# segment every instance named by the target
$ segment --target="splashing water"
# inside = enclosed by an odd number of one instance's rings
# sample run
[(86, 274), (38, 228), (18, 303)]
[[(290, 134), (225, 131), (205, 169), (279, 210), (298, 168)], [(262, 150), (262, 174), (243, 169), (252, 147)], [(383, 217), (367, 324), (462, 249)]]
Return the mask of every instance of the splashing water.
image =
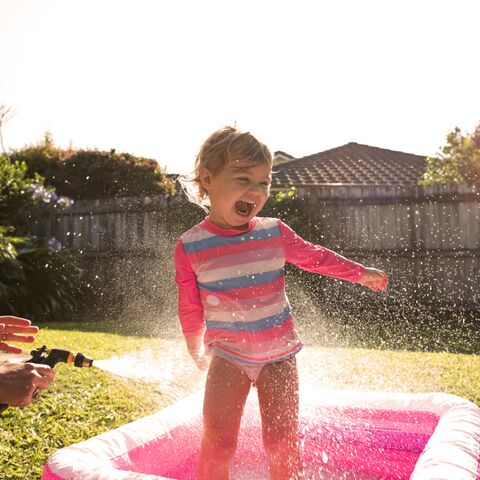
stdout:
[[(405, 364), (403, 369), (395, 368), (396, 375), (389, 375), (388, 370), (392, 371), (391, 362), (395, 362), (395, 357), (390, 357), (387, 351), (379, 358), (379, 353), (366, 350), (356, 350), (353, 355), (351, 349), (333, 348), (305, 347), (297, 356), (301, 390), (300, 396), (310, 388), (371, 390), (382, 391), (390, 390), (401, 391), (437, 391), (436, 375), (432, 374), (423, 376), (416, 379), (409, 374), (408, 361), (415, 361), (418, 368), (418, 359), (405, 354)], [(126, 378), (150, 382), (156, 386), (167, 399), (175, 401), (203, 388), (205, 383), (206, 373), (198, 370), (189, 355), (182, 340), (161, 340), (161, 347), (157, 350), (148, 349), (94, 362), (95, 366), (110, 373)], [(426, 356), (422, 360), (422, 371), (435, 373), (434, 357)]]
[(175, 401), (203, 387), (205, 380), (205, 373), (198, 370), (190, 358), (182, 341), (174, 340), (162, 340), (162, 348), (158, 350), (145, 350), (130, 353), (108, 359), (96, 360), (93, 365), (103, 370), (122, 377), (150, 382), (159, 386), (163, 395)]

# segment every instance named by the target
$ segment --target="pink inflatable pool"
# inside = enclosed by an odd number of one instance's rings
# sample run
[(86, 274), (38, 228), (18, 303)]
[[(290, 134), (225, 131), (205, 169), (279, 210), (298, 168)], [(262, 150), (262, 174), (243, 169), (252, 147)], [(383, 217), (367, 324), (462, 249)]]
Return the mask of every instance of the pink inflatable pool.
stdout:
[[(480, 409), (470, 401), (448, 394), (404, 394), (314, 390), (303, 391), (299, 435), (308, 479), (348, 480), (401, 479), (424, 480), (480, 480)], [(201, 418), (202, 396), (198, 393), (159, 412), (80, 443), (59, 450), (49, 458), (42, 475), (43, 480), (79, 479), (88, 480), (194, 479), (201, 433)], [(250, 394), (242, 424), (238, 448), (231, 469), (231, 479), (259, 480), (268, 478), (266, 458), (262, 446), (257, 402), (254, 394)]]

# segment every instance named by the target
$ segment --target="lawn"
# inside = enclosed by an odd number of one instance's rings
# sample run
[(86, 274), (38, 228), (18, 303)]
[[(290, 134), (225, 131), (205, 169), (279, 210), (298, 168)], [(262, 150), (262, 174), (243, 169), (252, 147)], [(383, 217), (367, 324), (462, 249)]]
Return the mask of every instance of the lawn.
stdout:
[[(88, 438), (153, 412), (200, 387), (202, 379), (189, 359), (181, 339), (177, 337), (160, 337), (107, 333), (87, 325), (71, 323), (43, 325), (34, 347), (43, 345), (82, 352), (103, 364), (100, 360), (117, 357), (134, 366), (130, 370), (143, 374), (147, 365), (159, 372), (157, 382), (152, 382), (129, 378), (125, 379), (98, 368), (81, 369), (61, 364), (56, 366), (57, 379), (55, 385), (40, 395), (33, 407), (22, 409), (10, 408), (3, 413), (3, 433), (0, 440), (1, 478), (29, 480), (38, 478), (49, 455), (59, 448)], [(479, 355), (435, 352), (426, 353), (417, 351), (307, 346), (298, 357), (302, 384), (311, 383), (328, 388), (419, 392), (424, 391), (442, 391), (462, 396), (480, 405), (480, 359)], [(149, 362), (135, 364), (138, 358), (147, 358)]]

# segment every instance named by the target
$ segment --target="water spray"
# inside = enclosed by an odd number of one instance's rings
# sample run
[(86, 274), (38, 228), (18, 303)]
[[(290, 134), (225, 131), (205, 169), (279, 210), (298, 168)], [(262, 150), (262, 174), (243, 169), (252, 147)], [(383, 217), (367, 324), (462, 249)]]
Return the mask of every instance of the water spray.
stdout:
[[(82, 353), (77, 353), (75, 354), (70, 351), (61, 349), (50, 349), (43, 345), (43, 346), (31, 351), (32, 358), (23, 363), (30, 363), (46, 365), (54, 368), (57, 363), (61, 362), (81, 368), (88, 368), (93, 366), (93, 360)], [(0, 404), (0, 413), (4, 411), (9, 406), (5, 404)], [(31, 397), (35, 398), (38, 394), (38, 388)]]

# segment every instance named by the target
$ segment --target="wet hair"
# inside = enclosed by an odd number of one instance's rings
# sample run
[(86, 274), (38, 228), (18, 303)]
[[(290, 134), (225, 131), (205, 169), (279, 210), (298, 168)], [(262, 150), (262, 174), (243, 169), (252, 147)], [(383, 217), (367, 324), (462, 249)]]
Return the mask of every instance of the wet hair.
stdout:
[(182, 176), (178, 179), (187, 197), (191, 202), (201, 206), (204, 210), (209, 211), (206, 207), (210, 205), (208, 193), (201, 184), (200, 179), (200, 173), (202, 168), (206, 168), (215, 176), (232, 160), (244, 161), (250, 166), (254, 166), (264, 164), (273, 165), (273, 157), (268, 147), (255, 138), (250, 132), (241, 132), (234, 127), (226, 126), (216, 131), (209, 136), (201, 147), (196, 157), (194, 169), (192, 175)]

